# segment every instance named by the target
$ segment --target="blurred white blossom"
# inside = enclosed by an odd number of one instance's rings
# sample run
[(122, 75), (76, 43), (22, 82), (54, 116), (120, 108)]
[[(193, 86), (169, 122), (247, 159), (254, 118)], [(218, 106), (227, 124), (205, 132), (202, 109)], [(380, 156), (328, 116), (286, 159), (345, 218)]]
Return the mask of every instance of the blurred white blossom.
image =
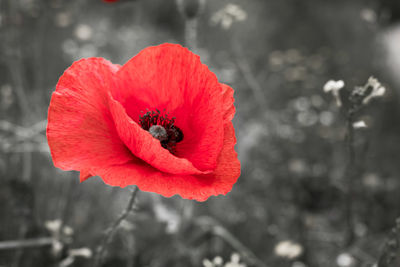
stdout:
[(369, 102), (372, 98), (381, 97), (385, 94), (386, 90), (386, 88), (382, 86), (380, 82), (375, 78), (374, 77), (370, 77), (367, 82), (367, 84), (363, 87), (365, 88), (372, 87), (372, 91), (371, 92), (368, 96), (363, 99), (363, 104), (368, 104)]
[(166, 224), (166, 231), (169, 233), (176, 233), (179, 229), (179, 227), (181, 223), (181, 218), (177, 212), (171, 208), (167, 207), (160, 199), (157, 195), (154, 198), (154, 211), (156, 216), (159, 221), (167, 223)]
[(74, 249), (70, 249), (68, 252), (68, 257), (61, 261), (59, 265), (57, 266), (61, 267), (65, 267), (72, 266), (75, 261), (75, 258), (80, 257), (87, 258), (87, 259), (91, 258), (93, 254), (91, 250), (89, 248), (83, 247), (84, 248)]
[(341, 90), (345, 85), (344, 81), (342, 80), (335, 81), (333, 80), (329, 80), (324, 86), (323, 88), (324, 92), (337, 91)]
[(74, 234), (74, 230), (69, 226), (64, 226), (63, 229), (63, 233), (68, 236), (70, 236)]
[(357, 121), (353, 123), (353, 128), (358, 129), (363, 128), (367, 128), (367, 127), (366, 123), (362, 120), (358, 121)]
[(220, 24), (222, 28), (226, 30), (230, 28), (234, 22), (238, 21), (242, 21), (246, 20), (247, 16), (247, 14), (240, 6), (233, 4), (228, 4), (223, 8), (212, 15), (211, 20), (212, 25), (216, 25)]
[(368, 8), (365, 8), (361, 10), (360, 15), (363, 20), (370, 23), (375, 23), (377, 20), (377, 16), (376, 12), (372, 9)]
[(216, 266), (221, 265), (223, 264), (223, 260), (222, 257), (218, 256), (216, 256), (213, 260), (213, 264), (218, 265)]
[(366, 173), (362, 178), (362, 182), (364, 186), (370, 189), (374, 189), (375, 190), (383, 186), (382, 179), (375, 173)]
[(225, 264), (224, 267), (245, 267), (247, 266), (243, 263), (240, 263), (240, 255), (237, 253), (233, 253), (231, 256), (231, 257), (230, 261)]
[(86, 41), (92, 38), (93, 32), (92, 28), (88, 25), (84, 24), (79, 24), (76, 28), (74, 33), (77, 38), (83, 41)]
[(339, 255), (338, 256), (336, 260), (337, 265), (341, 267), (351, 267), (355, 265), (355, 260), (353, 256), (347, 253), (343, 253)]
[(51, 233), (55, 233), (59, 232), (62, 224), (62, 221), (59, 219), (55, 219), (57, 220), (50, 220), (45, 222), (45, 226)]
[(204, 259), (202, 263), (203, 265), (203, 267), (214, 267), (213, 263), (208, 259)]
[(218, 256), (217, 256), (211, 261), (208, 259), (204, 259), (203, 262), (203, 267), (246, 267), (246, 264), (242, 263), (240, 263), (240, 255), (237, 253), (233, 253), (231, 256), (230, 261), (229, 261), (224, 264), (222, 257)]
[[(67, 236), (69, 236), (73, 235), (74, 231), (71, 227), (66, 225), (62, 225), (62, 221), (60, 219), (56, 219), (54, 220), (50, 220), (45, 222), (45, 226), (49, 231), (52, 235), (57, 237), (61, 234), (63, 234)], [(62, 226), (62, 230), (61, 228)]]
[(342, 102), (340, 98), (339, 92), (345, 85), (344, 81), (343, 80), (333, 81), (335, 80), (330, 80), (324, 85), (323, 89), (325, 93), (327, 93), (331, 92), (335, 99), (337, 106), (342, 106)]
[(278, 243), (275, 247), (274, 251), (277, 256), (284, 258), (290, 259), (294, 259), (300, 256), (303, 252), (303, 248), (301, 245), (290, 240), (285, 240), (287, 241), (282, 241)]

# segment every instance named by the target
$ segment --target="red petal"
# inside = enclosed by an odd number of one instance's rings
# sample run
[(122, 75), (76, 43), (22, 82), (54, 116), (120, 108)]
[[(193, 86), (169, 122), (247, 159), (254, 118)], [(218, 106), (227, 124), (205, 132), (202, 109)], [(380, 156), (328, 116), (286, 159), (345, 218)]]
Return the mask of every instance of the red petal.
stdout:
[(166, 197), (170, 197), (177, 194), (183, 198), (204, 201), (213, 195), (226, 194), (230, 191), (240, 174), (240, 163), (237, 158), (237, 154), (234, 149), (236, 141), (233, 125), (230, 122), (225, 125), (224, 138), (224, 145), (218, 160), (217, 167), (213, 173), (205, 175), (173, 175), (160, 172), (139, 160), (135, 160), (129, 163), (121, 165), (106, 167), (95, 170), (96, 174), (102, 177), (105, 183), (114, 186), (119, 186), (123, 187), (134, 184), (144, 191), (154, 192), (162, 195)]
[(114, 125), (107, 103), (107, 92), (113, 81), (113, 76), (120, 67), (100, 58), (91, 58), (77, 61), (69, 68), (62, 75), (52, 96), (48, 112), (47, 139), (55, 166), (65, 170), (87, 170), (96, 166), (118, 164), (123, 164), (131, 160), (133, 156), (120, 139)]
[(184, 137), (183, 141), (177, 144), (176, 155), (181, 158), (185, 158), (192, 162), (196, 168), (205, 171), (215, 169), (218, 156), (223, 146), (223, 115), (221, 86), (216, 77), (207, 67), (201, 63), (199, 57), (180, 45), (164, 44), (159, 46), (146, 48), (124, 65), (117, 74), (120, 83), (112, 91), (113, 97), (125, 107), (127, 113), (134, 121), (138, 122), (140, 116), (148, 109), (153, 110), (157, 108), (169, 112), (171, 117), (176, 117), (175, 125), (183, 131)]
[(112, 98), (111, 94), (109, 94), (109, 103), (111, 112), (114, 120), (117, 131), (121, 139), (134, 155), (161, 171), (174, 174), (199, 174), (203, 173), (194, 167), (192, 163), (186, 159), (177, 157), (172, 154), (166, 149), (161, 146), (160, 141), (153, 137), (149, 132), (144, 130), (126, 114), (124, 107), (118, 102)]
[(234, 91), (230, 86), (221, 83), (222, 90), (223, 96), (224, 119), (226, 121), (230, 121), (233, 119), (236, 109), (235, 111), (234, 103), (234, 99), (233, 94), (234, 96)]
[(92, 177), (92, 176), (89, 171), (85, 170), (81, 171), (80, 172), (80, 182), (82, 182), (86, 180), (91, 177)]

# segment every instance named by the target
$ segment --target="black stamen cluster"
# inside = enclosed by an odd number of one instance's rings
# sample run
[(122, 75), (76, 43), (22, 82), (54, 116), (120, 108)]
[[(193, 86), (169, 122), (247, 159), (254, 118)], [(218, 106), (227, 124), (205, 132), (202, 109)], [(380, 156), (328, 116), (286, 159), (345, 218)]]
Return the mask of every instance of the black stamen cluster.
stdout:
[(167, 149), (172, 153), (174, 153), (176, 144), (177, 143), (183, 140), (183, 135), (182, 131), (178, 127), (174, 125), (175, 117), (169, 118), (166, 112), (163, 116), (157, 108), (156, 111), (147, 111), (144, 115), (140, 116), (139, 122), (141, 126), (144, 130), (149, 131), (150, 127), (154, 125), (158, 125), (163, 127), (166, 131), (167, 135), (167, 138), (162, 138), (165, 140), (160, 140), (161, 146)]

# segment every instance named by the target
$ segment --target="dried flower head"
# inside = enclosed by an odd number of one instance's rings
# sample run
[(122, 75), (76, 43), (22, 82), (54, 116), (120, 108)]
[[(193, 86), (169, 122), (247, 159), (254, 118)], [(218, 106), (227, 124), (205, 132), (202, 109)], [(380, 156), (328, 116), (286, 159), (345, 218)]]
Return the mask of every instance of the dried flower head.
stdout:
[(363, 104), (368, 104), (372, 98), (382, 97), (385, 94), (386, 90), (386, 88), (382, 86), (380, 82), (375, 78), (374, 77), (370, 77), (367, 82), (365, 86), (364, 84), (364, 88), (368, 89), (371, 88), (370, 94), (366, 96), (363, 100)]
[(335, 80), (328, 80), (330, 81), (326, 82), (323, 88), (324, 92), (327, 93), (332, 93), (333, 97), (334, 96), (337, 106), (342, 106), (342, 102), (341, 100), (339, 91), (345, 86), (345, 84), (343, 80), (333, 81)]

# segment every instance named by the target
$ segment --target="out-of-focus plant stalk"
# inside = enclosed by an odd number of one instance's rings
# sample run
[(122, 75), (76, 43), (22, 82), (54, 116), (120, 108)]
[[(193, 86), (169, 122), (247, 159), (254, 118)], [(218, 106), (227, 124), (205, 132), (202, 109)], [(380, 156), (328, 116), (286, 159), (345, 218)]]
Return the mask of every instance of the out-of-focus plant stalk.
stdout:
[(54, 239), (50, 237), (43, 237), (41, 238), (20, 240), (18, 240), (0, 241), (0, 250), (8, 250), (26, 248), (32, 248), (46, 246), (51, 246), (54, 241)]
[(396, 226), (392, 228), (389, 238), (388, 238), (381, 254), (376, 265), (376, 267), (397, 267), (399, 263), (399, 258), (400, 258), (399, 254), (400, 234), (400, 217), (396, 219)]
[(347, 188), (345, 194), (345, 199), (344, 204), (346, 224), (345, 245), (348, 246), (354, 241), (354, 226), (353, 203), (354, 186), (355, 172), (356, 167), (355, 164), (356, 157), (354, 147), (354, 129), (353, 125), (354, 121), (354, 114), (353, 110), (349, 110), (347, 114), (346, 121), (347, 134), (346, 135), (346, 148), (348, 156), (348, 161), (345, 172), (346, 174), (346, 180)]
[(96, 267), (101, 266), (103, 259), (104, 252), (105, 252), (107, 247), (111, 242), (114, 235), (118, 229), (121, 223), (126, 219), (129, 214), (134, 208), (136, 202), (136, 198), (139, 191), (139, 189), (136, 185), (135, 187), (132, 191), (130, 198), (126, 207), (120, 215), (105, 232), (103, 239), (99, 246), (97, 247), (96, 252), (93, 263), (93, 267)]
[(357, 171), (358, 167), (354, 145), (354, 129), (367, 127), (364, 121), (355, 122), (355, 118), (358, 114), (373, 98), (382, 97), (385, 93), (386, 89), (376, 78), (370, 77), (364, 86), (357, 86), (349, 92), (347, 99), (344, 99), (340, 91), (344, 88), (345, 84), (342, 80), (337, 81), (331, 80), (326, 83), (323, 89), (325, 93), (331, 93), (336, 100), (337, 106), (341, 108), (345, 116), (347, 133), (346, 134), (346, 143), (347, 157), (348, 159), (343, 179), (346, 186), (343, 207), (346, 226), (344, 241), (346, 248), (353, 244), (355, 237), (354, 228), (354, 211), (353, 206), (355, 197), (357, 197), (355, 187), (357, 176)]
[(192, 50), (196, 50), (198, 41), (198, 21), (200, 16), (204, 9), (206, 0), (176, 0), (176, 4), (180, 13), (184, 19), (184, 42), (185, 46)]
[[(23, 124), (26, 126), (33, 117), (33, 113), (27, 96), (24, 89), (26, 84), (24, 81), (24, 77), (21, 60), (22, 54), (18, 32), (19, 28), (15, 26), (16, 21), (11, 21), (11, 27), (5, 30), (7, 34), (7, 39), (13, 44), (10, 46), (5, 48), (6, 60), (11, 76), (22, 115)], [(29, 182), (31, 178), (32, 166), (32, 157), (31, 152), (27, 151), (22, 154), (22, 170), (21, 177), (23, 181)], [(13, 19), (17, 18), (18, 16), (16, 1), (10, 0), (8, 4), (9, 8), (8, 16)]]
[[(23, 51), (22, 50), (20, 36), (20, 29), (22, 28), (17, 25), (17, 19), (19, 18), (18, 5), (17, 1), (10, 0), (6, 3), (5, 16), (9, 18), (9, 25), (1, 29), (6, 36), (3, 49), (2, 50), (5, 55), (5, 62), (9, 70), (13, 86), (18, 100), (18, 104), (22, 115), (22, 122), (24, 126), (27, 126), (34, 117), (34, 113), (31, 106), (25, 91), (26, 84), (22, 60)], [(21, 180), (27, 183), (31, 183), (32, 165), (32, 153), (28, 150), (29, 144), (26, 142), (23, 143), (22, 165), (21, 174)], [(19, 231), (18, 238), (23, 239), (26, 237), (29, 225), (25, 222), (19, 226)], [(18, 267), (22, 258), (23, 250), (18, 249), (15, 254), (12, 266), (14, 267)]]

